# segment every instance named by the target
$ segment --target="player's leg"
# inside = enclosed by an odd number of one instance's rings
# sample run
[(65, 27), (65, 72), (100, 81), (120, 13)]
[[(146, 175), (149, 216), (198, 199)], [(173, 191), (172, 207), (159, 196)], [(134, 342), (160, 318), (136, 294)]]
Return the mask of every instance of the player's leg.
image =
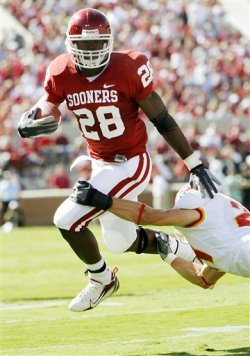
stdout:
[[(166, 244), (171, 247), (171, 249), (175, 255), (182, 258), (187, 261), (195, 261), (200, 263), (190, 245), (186, 242), (174, 238), (162, 232), (157, 231), (139, 226), (139, 227), (133, 223), (122, 219), (111, 214), (105, 214), (100, 217), (100, 221), (102, 226), (102, 232), (104, 241), (109, 250), (115, 253), (132, 252), (139, 254), (143, 253), (150, 254), (158, 254), (159, 252), (157, 238), (158, 235), (166, 238), (165, 241), (162, 237), (162, 244)], [(129, 197), (125, 198), (129, 200)]]
[[(73, 250), (77, 255), (86, 265), (89, 278), (89, 283), (70, 304), (70, 308), (75, 311), (83, 311), (94, 307), (100, 303), (104, 298), (112, 294), (119, 286), (118, 280), (114, 273), (108, 268), (104, 259), (101, 255), (94, 235), (86, 228), (92, 220), (103, 214), (103, 211), (93, 208), (79, 205), (68, 199), (61, 204), (57, 210), (54, 219), (55, 225), (59, 228), (62, 235), (68, 242)], [(150, 177), (151, 164), (148, 154), (143, 154), (134, 158), (123, 164), (107, 164), (103, 162), (94, 162), (93, 169), (93, 177), (90, 181), (97, 189), (101, 190), (105, 193), (125, 194), (135, 186), (142, 184), (144, 189), (147, 184)], [(119, 239), (115, 241), (119, 244)]]
[(68, 243), (77, 256), (86, 264), (94, 264), (101, 260), (101, 255), (99, 249), (98, 244), (95, 237), (91, 231), (87, 228), (80, 232), (70, 231), (63, 229), (58, 228), (60, 232), (63, 237)]
[(129, 248), (126, 252), (135, 252), (138, 254), (144, 253), (149, 254), (159, 254), (159, 245), (157, 242), (157, 238), (159, 235), (166, 238), (164, 240), (162, 237), (162, 244), (166, 244), (176, 256), (180, 257), (187, 261), (193, 261), (197, 260), (196, 256), (193, 250), (190, 245), (186, 242), (178, 240), (163, 232), (159, 232), (154, 230), (141, 227), (138, 227), (137, 232), (137, 238)]
[(116, 291), (119, 287), (119, 282), (114, 272), (109, 268), (100, 252), (96, 238), (93, 234), (87, 227), (88, 223), (103, 212), (89, 207), (84, 207), (74, 203), (70, 199), (66, 199), (57, 210), (54, 218), (54, 222), (63, 237), (68, 243), (77, 256), (83, 261), (89, 280), (89, 282), (85, 288), (73, 299), (69, 305), (69, 308), (74, 311), (83, 311), (94, 308), (96, 306), (103, 300)]
[[(156, 231), (136, 226), (134, 223), (124, 220), (112, 214), (104, 214), (99, 219), (102, 226), (102, 232), (105, 244), (109, 249), (115, 253), (131, 252), (142, 253), (158, 253), (156, 239), (155, 235)], [(137, 173), (138, 180), (132, 179), (127, 183), (127, 178), (110, 191), (110, 195), (136, 201), (138, 196), (146, 187), (150, 178), (151, 166), (147, 168), (149, 165), (147, 156), (144, 159), (144, 167), (139, 174)], [(189, 244), (169, 237), (169, 242), (174, 253), (179, 257), (181, 257), (188, 261), (193, 261), (196, 256), (193, 250)], [(127, 171), (128, 177), (133, 177), (134, 171), (138, 170), (138, 157), (135, 157), (124, 164), (119, 168)], [(97, 187), (94, 180), (93, 181), (93, 186)], [(108, 167), (108, 169), (112, 169), (112, 167)], [(104, 191), (102, 187), (101, 191)]]

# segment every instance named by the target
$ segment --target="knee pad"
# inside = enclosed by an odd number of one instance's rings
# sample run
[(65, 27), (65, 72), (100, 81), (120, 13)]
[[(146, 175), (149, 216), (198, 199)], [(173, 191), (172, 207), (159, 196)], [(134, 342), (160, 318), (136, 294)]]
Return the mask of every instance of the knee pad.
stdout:
[(140, 254), (147, 248), (148, 244), (148, 237), (146, 232), (140, 225), (137, 231), (138, 235), (138, 246), (136, 252), (136, 254)]

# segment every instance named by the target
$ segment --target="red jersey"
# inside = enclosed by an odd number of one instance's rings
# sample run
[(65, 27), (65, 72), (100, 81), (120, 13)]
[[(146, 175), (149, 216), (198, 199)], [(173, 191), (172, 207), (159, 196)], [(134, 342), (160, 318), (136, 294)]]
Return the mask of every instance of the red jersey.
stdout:
[(123, 155), (130, 158), (145, 151), (146, 147), (147, 137), (146, 128), (144, 123), (139, 116), (139, 109), (138, 102), (150, 95), (153, 89), (153, 72), (150, 63), (145, 55), (140, 52), (132, 51), (126, 51), (122, 52), (113, 52), (109, 63), (102, 73), (97, 76), (94, 80), (88, 80), (85, 76), (78, 73), (75, 66), (72, 62), (68, 53), (63, 54), (54, 59), (50, 64), (48, 68), (45, 83), (45, 89), (48, 94), (48, 100), (55, 103), (62, 103), (65, 99), (68, 109), (72, 111), (77, 119), (79, 128), (87, 142), (90, 155), (94, 158), (106, 161), (114, 161), (115, 155)]

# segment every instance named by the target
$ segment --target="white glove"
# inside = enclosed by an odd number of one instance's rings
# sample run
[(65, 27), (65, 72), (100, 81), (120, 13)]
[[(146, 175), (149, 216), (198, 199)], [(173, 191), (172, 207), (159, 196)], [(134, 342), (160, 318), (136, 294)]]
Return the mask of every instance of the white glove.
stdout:
[(28, 111), (23, 114), (18, 124), (18, 131), (21, 137), (24, 138), (41, 136), (53, 133), (58, 127), (58, 123), (56, 123), (54, 118), (52, 115), (39, 119), (35, 119), (35, 118), (38, 108), (36, 108), (29, 111)]

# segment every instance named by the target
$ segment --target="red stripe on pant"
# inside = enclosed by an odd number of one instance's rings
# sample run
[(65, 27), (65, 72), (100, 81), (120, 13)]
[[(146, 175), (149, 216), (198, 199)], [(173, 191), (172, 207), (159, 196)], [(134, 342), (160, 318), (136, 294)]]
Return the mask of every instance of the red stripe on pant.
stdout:
[[(87, 226), (90, 222), (92, 217), (93, 218), (100, 210), (101, 209), (95, 208), (89, 212), (76, 221), (70, 228), (70, 231), (76, 231), (77, 227), (82, 224), (85, 220), (87, 220), (85, 224), (84, 225), (80, 227), (80, 230)], [(102, 212), (99, 212), (101, 213), (96, 216), (98, 216), (102, 214)]]
[(147, 164), (146, 169), (143, 176), (141, 180), (133, 185), (120, 195), (119, 198), (123, 198), (125, 196), (134, 189), (146, 179), (149, 173), (150, 167), (150, 159), (148, 153), (146, 153)]
[[(140, 155), (139, 160), (139, 164), (137, 169), (134, 175), (123, 180), (116, 185), (109, 193), (110, 196), (114, 196), (117, 195), (120, 190), (121, 190), (132, 181), (136, 181), (139, 177), (144, 166), (144, 160), (143, 155)], [(146, 151), (146, 169), (144, 174), (142, 178), (139, 182), (136, 182), (123, 193), (119, 196), (118, 194), (118, 197), (123, 197), (129, 193), (132, 190), (144, 181), (147, 176), (149, 172), (150, 165), (150, 161), (148, 153)]]

